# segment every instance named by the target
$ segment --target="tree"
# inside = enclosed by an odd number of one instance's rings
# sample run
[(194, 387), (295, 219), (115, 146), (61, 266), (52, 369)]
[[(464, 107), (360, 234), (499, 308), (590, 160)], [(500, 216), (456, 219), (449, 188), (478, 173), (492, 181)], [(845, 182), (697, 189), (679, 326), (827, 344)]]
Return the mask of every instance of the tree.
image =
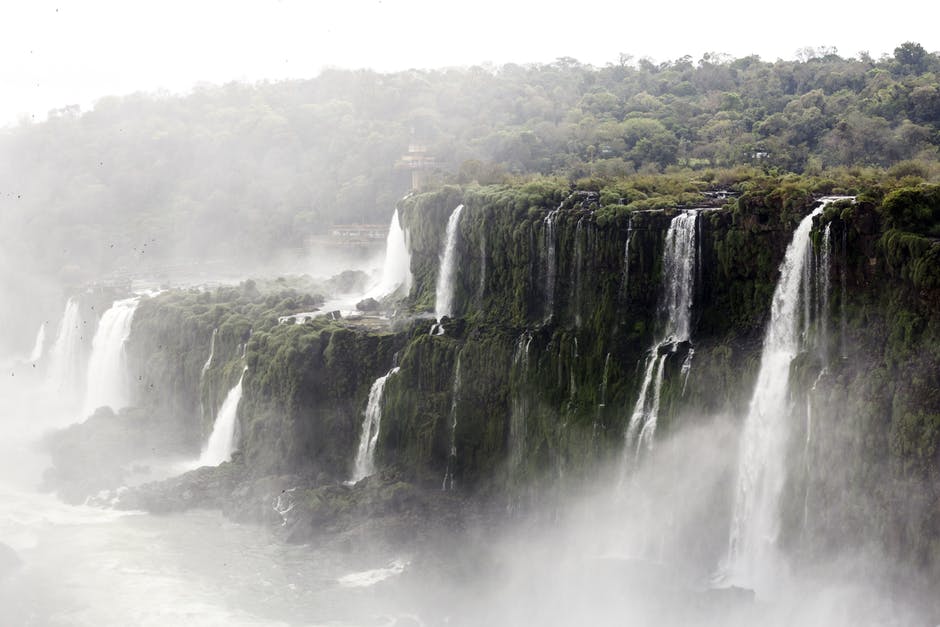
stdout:
[(901, 74), (915, 74), (925, 71), (926, 65), (927, 54), (925, 50), (920, 44), (912, 42), (906, 42), (894, 49), (894, 57)]

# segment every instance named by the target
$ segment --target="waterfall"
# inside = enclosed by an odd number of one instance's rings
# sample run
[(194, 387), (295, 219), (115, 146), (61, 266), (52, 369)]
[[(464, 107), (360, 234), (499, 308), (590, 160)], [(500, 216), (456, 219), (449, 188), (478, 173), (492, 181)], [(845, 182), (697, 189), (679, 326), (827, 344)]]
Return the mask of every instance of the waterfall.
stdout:
[[(695, 284), (695, 268), (697, 256), (697, 225), (699, 210), (685, 210), (673, 219), (666, 234), (663, 261), (664, 282), (657, 314), (664, 325), (660, 337), (651, 348), (647, 358), (642, 385), (627, 428), (625, 456), (635, 447), (637, 457), (644, 444), (647, 449), (652, 447), (659, 414), (661, 390), (665, 369), (665, 362), (669, 354), (677, 351), (679, 344), (690, 340), (691, 317)], [(687, 378), (692, 359), (687, 358), (683, 374)]]
[(630, 250), (633, 234), (633, 216), (631, 215), (628, 222), (628, 227), (626, 240), (624, 248), (623, 269), (623, 276), (620, 290), (621, 292), (621, 300), (626, 301), (629, 297), (628, 289), (629, 287), (629, 272)]
[(139, 296), (117, 301), (105, 312), (100, 321), (92, 343), (92, 350), (88, 365), (86, 393), (81, 417), (89, 417), (98, 407), (107, 406), (116, 412), (129, 403), (129, 394), (125, 353), (125, 344), (130, 334), (133, 317), (139, 301)]
[(443, 332), (443, 327), (439, 325), (443, 317), (453, 315), (454, 286), (456, 271), (456, 252), (458, 229), (460, 216), (464, 206), (460, 204), (454, 209), (449, 218), (446, 228), (444, 246), (441, 253), (436, 288), (435, 314), (439, 334)]
[(578, 220), (575, 231), (574, 242), (574, 257), (571, 270), (570, 291), (569, 306), (572, 312), (572, 317), (576, 327), (580, 327), (582, 323), (581, 305), (582, 297), (582, 279), (587, 235), (584, 225), (585, 218), (583, 217)]
[(444, 478), (442, 484), (442, 490), (453, 490), (454, 486), (454, 472), (457, 459), (456, 437), (457, 425), (457, 420), (458, 398), (461, 382), (461, 356), (458, 354), (456, 362), (452, 387), (452, 399), (450, 411), (451, 424), (450, 425), (450, 443)]
[(530, 348), (533, 337), (530, 331), (524, 331), (517, 340), (512, 363), (512, 374), (514, 380), (509, 428), (509, 442), (510, 468), (513, 472), (520, 466), (524, 458), (526, 443), (526, 428), (529, 412), (528, 382), (529, 372), (529, 360)]
[(840, 356), (843, 360), (847, 358), (847, 315), (846, 311), (847, 289), (847, 276), (846, 267), (848, 262), (847, 255), (847, 251), (846, 232), (847, 228), (843, 223), (843, 228), (841, 242), (841, 254), (840, 281), (841, 285), (840, 312)]
[(353, 468), (353, 472), (350, 483), (355, 483), (375, 472), (375, 464), (374, 460), (376, 447), (380, 430), (382, 415), (382, 408), (381, 404), (385, 385), (388, 378), (399, 370), (398, 366), (394, 367), (384, 375), (376, 379), (371, 387), (361, 429), (360, 440)]
[(819, 287), (818, 310), (819, 338), (820, 354), (823, 364), (827, 364), (829, 351), (829, 307), (831, 243), (831, 221), (824, 227), (823, 239), (821, 247), (819, 268), (818, 269)]
[[(771, 583), (770, 577), (780, 568), (776, 543), (780, 523), (779, 502), (785, 482), (785, 457), (788, 437), (789, 371), (791, 362), (801, 348), (801, 299), (807, 299), (805, 269), (813, 219), (835, 198), (825, 198), (821, 205), (799, 223), (780, 267), (780, 276), (773, 296), (770, 321), (766, 330), (759, 372), (740, 440), (738, 473), (726, 564), (722, 576), (732, 584), (753, 587), (759, 591)], [(807, 422), (807, 439), (811, 431), (811, 423)], [(804, 302), (803, 316), (807, 315)]]
[(34, 344), (29, 356), (28, 361), (34, 363), (40, 360), (42, 356), (45, 343), (45, 333), (46, 323), (44, 322), (40, 324), (34, 343)]
[(554, 210), (549, 212), (543, 220), (543, 248), (545, 256), (545, 268), (544, 273), (543, 296), (545, 305), (544, 320), (549, 321), (554, 314), (554, 302), (557, 273), (555, 222), (558, 214), (561, 209), (561, 205)]
[(218, 334), (218, 328), (214, 328), (210, 340), (210, 352), (206, 361), (201, 369), (200, 380), (203, 378), (212, 365), (214, 357), (216, 341)]
[(599, 402), (596, 407), (594, 420), (592, 426), (592, 440), (596, 443), (601, 416), (601, 413), (606, 406), (607, 402), (607, 395), (611, 357), (611, 353), (609, 352), (606, 354), (599, 393)]
[(227, 394), (218, 412), (214, 422), (212, 431), (198, 461), (196, 466), (216, 466), (231, 459), (232, 454), (236, 448), (237, 409), (242, 397), (244, 375), (247, 370), (247, 365), (243, 370), (236, 385)]
[(52, 395), (72, 397), (78, 390), (78, 377), (80, 369), (82, 335), (79, 305), (77, 301), (70, 298), (66, 304), (63, 316), (58, 326), (55, 339), (49, 354), (49, 367), (46, 373), (46, 379), (49, 391)]
[(411, 262), (405, 232), (401, 226), (399, 214), (396, 208), (392, 216), (386, 241), (386, 247), (381, 279), (366, 295), (367, 298), (381, 299), (394, 293), (402, 287), (405, 296), (410, 291), (413, 279), (410, 266)]
[(674, 343), (689, 340), (695, 275), (694, 270), (696, 255), (696, 227), (699, 211), (689, 210), (680, 214), (673, 219), (667, 232), (663, 261), (663, 270), (665, 278), (665, 291), (660, 306), (660, 317), (666, 321), (664, 340)]

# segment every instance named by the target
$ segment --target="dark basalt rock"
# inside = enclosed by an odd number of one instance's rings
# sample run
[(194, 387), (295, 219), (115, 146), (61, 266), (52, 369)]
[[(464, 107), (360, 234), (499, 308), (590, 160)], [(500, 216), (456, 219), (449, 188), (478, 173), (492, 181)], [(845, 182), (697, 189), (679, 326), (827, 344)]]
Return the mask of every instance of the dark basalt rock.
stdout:
[(380, 310), (381, 304), (375, 299), (370, 297), (362, 300), (357, 303), (355, 308), (359, 311), (368, 312), (374, 312)]

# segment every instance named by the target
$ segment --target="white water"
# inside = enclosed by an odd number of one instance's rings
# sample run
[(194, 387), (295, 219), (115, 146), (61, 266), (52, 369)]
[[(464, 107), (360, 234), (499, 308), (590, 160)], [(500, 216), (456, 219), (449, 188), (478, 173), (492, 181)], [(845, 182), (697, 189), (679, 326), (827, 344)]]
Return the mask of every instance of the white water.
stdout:
[(456, 270), (456, 250), (459, 221), (464, 206), (460, 204), (454, 209), (449, 218), (446, 228), (444, 245), (441, 254), (436, 286), (435, 316), (439, 323), (444, 316), (453, 316), (454, 285)]
[(461, 356), (458, 354), (456, 362), (452, 387), (452, 399), (450, 411), (450, 443), (444, 478), (442, 484), (442, 490), (454, 490), (454, 472), (457, 459), (456, 433), (457, 429), (457, 419), (458, 399), (461, 383)]
[(65, 397), (66, 402), (77, 395), (83, 337), (79, 306), (77, 301), (70, 298), (66, 304), (63, 316), (57, 328), (56, 337), (49, 354), (49, 366), (46, 372), (46, 380), (49, 393), (58, 397)]
[(380, 582), (402, 573), (409, 564), (408, 560), (397, 559), (392, 561), (389, 565), (383, 568), (372, 569), (348, 574), (341, 577), (337, 580), (339, 584), (345, 587), (359, 588), (360, 587), (370, 587)]
[(127, 405), (129, 401), (129, 389), (126, 364), (125, 343), (129, 337), (134, 313), (139, 302), (139, 296), (114, 302), (101, 318), (92, 345), (92, 350), (88, 365), (87, 382), (82, 417), (87, 419), (98, 407), (107, 406), (116, 412)]
[(631, 214), (628, 223), (628, 228), (626, 240), (624, 248), (623, 269), (623, 277), (621, 287), (621, 295), (623, 299), (627, 299), (629, 295), (628, 291), (629, 287), (629, 273), (630, 251), (632, 240), (634, 234), (633, 229), (633, 218)]
[(558, 214), (561, 209), (561, 205), (554, 210), (549, 212), (544, 219), (543, 245), (545, 260), (543, 291), (543, 296), (545, 307), (544, 320), (549, 321), (554, 313), (554, 303), (557, 273), (555, 222)]
[(791, 362), (801, 348), (801, 298), (805, 301), (808, 295), (803, 286), (807, 279), (804, 272), (813, 219), (835, 198), (828, 198), (799, 224), (780, 267), (780, 276), (773, 297), (770, 321), (766, 331), (759, 372), (740, 440), (738, 473), (727, 557), (722, 579), (731, 584), (747, 586), (765, 594), (785, 575), (785, 567), (776, 543), (780, 526), (779, 503), (785, 480), (785, 456), (789, 432), (787, 421), (789, 405), (789, 371)]
[(411, 288), (413, 280), (410, 255), (407, 244), (407, 236), (401, 225), (398, 211), (396, 208), (392, 216), (386, 241), (385, 257), (382, 269), (382, 276), (378, 283), (367, 292), (365, 298), (380, 299), (396, 293), (400, 288), (406, 296)]
[(511, 401), (509, 432), (509, 447), (510, 469), (514, 472), (519, 468), (525, 456), (527, 423), (530, 409), (528, 384), (529, 372), (529, 356), (533, 335), (528, 331), (524, 331), (517, 339), (512, 362), (512, 372), (514, 383)]
[[(666, 235), (663, 262), (663, 290), (660, 297), (659, 318), (663, 326), (659, 339), (651, 348), (647, 357), (642, 385), (627, 428), (626, 437), (625, 460), (629, 460), (632, 450), (638, 457), (643, 446), (648, 449), (652, 447), (657, 426), (665, 364), (669, 352), (675, 352), (679, 344), (690, 339), (695, 276), (695, 265), (697, 257), (697, 232), (698, 210), (689, 210), (681, 213), (672, 220)], [(691, 360), (687, 359), (683, 373), (686, 380), (691, 366)]]
[(585, 218), (581, 217), (576, 226), (574, 240), (574, 257), (571, 272), (569, 306), (572, 312), (572, 316), (576, 327), (580, 327), (582, 323), (582, 312), (581, 308), (582, 300), (582, 277), (584, 269), (585, 249), (587, 246), (587, 230), (584, 225)]
[(218, 334), (218, 328), (214, 328), (210, 340), (210, 352), (207, 359), (202, 368), (200, 374), (200, 378), (201, 380), (212, 365), (215, 352), (215, 347)]
[(820, 354), (823, 364), (828, 363), (829, 345), (829, 294), (831, 287), (830, 275), (831, 265), (831, 222), (826, 224), (824, 230), (818, 275), (819, 279), (819, 309), (817, 317), (819, 325), (819, 338)]
[(371, 386), (361, 430), (360, 440), (354, 464), (351, 483), (355, 483), (375, 473), (375, 452), (381, 425), (382, 413), (382, 399), (385, 385), (389, 377), (397, 372), (399, 368), (395, 367), (379, 378)]
[(45, 344), (45, 335), (46, 323), (42, 322), (39, 327), (34, 344), (29, 356), (28, 361), (34, 363), (40, 360), (42, 356)]
[(237, 422), (237, 411), (242, 395), (244, 374), (248, 370), (245, 366), (237, 383), (227, 394), (216, 416), (212, 431), (199, 459), (196, 466), (216, 466), (231, 459), (232, 454), (236, 448), (236, 443), (235, 439)]

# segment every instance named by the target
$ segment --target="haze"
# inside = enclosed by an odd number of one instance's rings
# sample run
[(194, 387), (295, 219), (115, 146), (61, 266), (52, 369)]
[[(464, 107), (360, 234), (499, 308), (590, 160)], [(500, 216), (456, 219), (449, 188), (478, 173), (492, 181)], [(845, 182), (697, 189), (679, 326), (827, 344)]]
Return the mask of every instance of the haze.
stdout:
[(49, 110), (75, 104), (87, 111), (100, 96), (156, 91), (185, 92), (199, 82), (255, 81), (314, 77), (323, 67), (370, 68), (380, 71), (496, 63), (548, 62), (565, 55), (598, 66), (617, 61), (620, 53), (661, 61), (716, 52), (739, 57), (757, 54), (764, 60), (791, 59), (804, 47), (835, 47), (843, 57), (866, 51), (876, 59), (904, 41), (919, 41), (929, 52), (940, 48), (933, 18), (937, 10), (922, 2), (893, 2), (889, 12), (874, 4), (821, 3), (801, 0), (778, 6), (760, 6), (741, 0), (703, 3), (684, 0), (668, 4), (613, 3), (591, 0), (574, 4), (510, 3), (487, 0), (462, 4), (437, 2), (382, 0), (343, 2), (263, 1), (128, 3), (104, 0), (69, 3), (43, 0), (29, 3), (7, 3), (2, 10), (3, 35), (0, 39), (0, 69), (5, 91), (0, 108), (0, 122), (12, 124), (20, 117), (41, 121)]

